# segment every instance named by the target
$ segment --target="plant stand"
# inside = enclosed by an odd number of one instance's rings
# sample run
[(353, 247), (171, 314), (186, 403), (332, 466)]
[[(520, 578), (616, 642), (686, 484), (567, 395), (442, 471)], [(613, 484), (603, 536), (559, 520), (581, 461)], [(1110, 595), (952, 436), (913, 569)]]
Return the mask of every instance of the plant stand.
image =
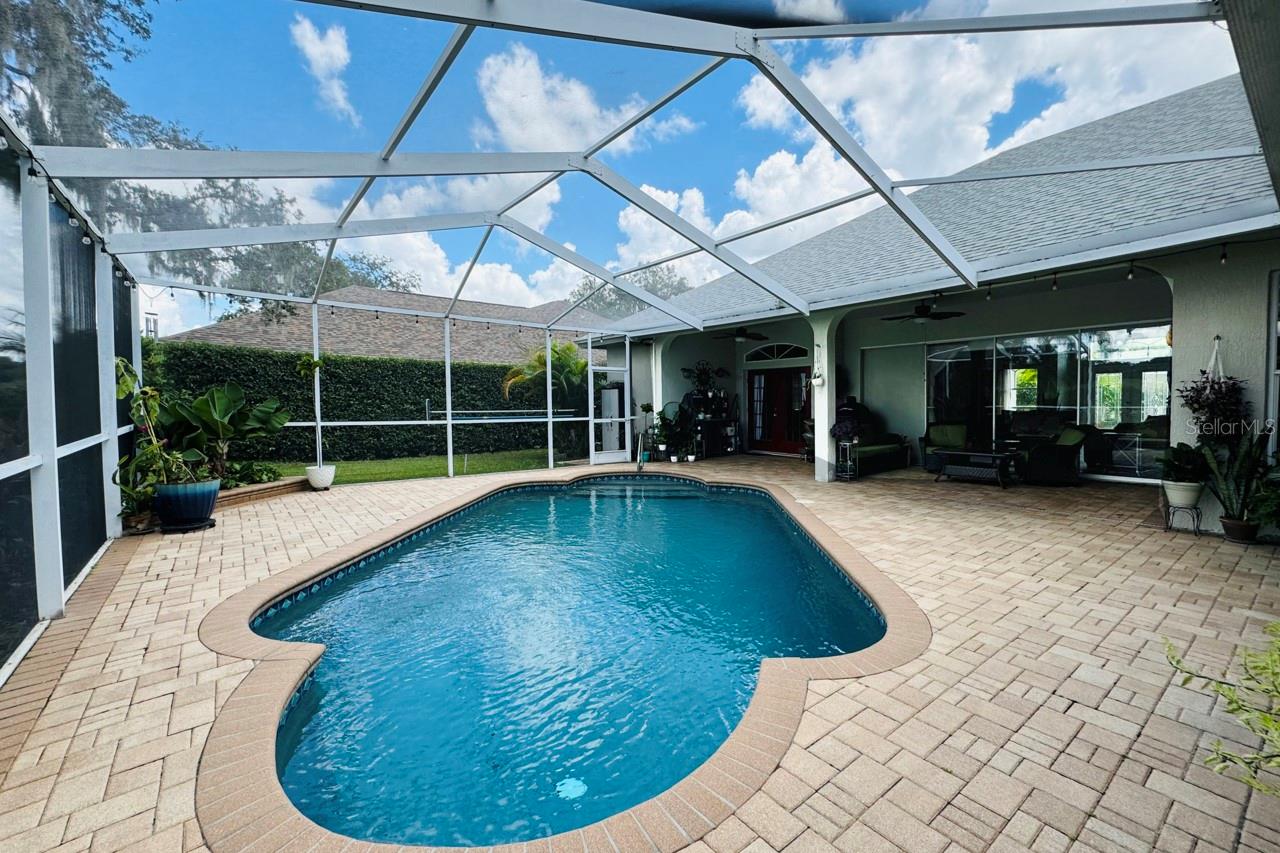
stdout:
[(1191, 518), (1193, 526), (1192, 530), (1195, 536), (1199, 537), (1201, 533), (1202, 511), (1199, 507), (1177, 506), (1166, 505), (1165, 510), (1165, 530), (1169, 531), (1173, 529), (1173, 523), (1174, 519), (1178, 513), (1187, 513)]
[(857, 445), (854, 441), (842, 441), (837, 442), (837, 456), (835, 476), (836, 480), (847, 482), (859, 480), (859, 457), (857, 451)]

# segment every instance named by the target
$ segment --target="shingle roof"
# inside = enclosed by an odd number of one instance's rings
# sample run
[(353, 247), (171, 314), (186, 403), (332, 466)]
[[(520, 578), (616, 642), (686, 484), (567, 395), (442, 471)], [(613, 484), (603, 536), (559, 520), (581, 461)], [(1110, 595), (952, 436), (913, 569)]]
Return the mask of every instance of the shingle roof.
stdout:
[[(395, 314), (376, 314), (367, 310), (323, 309), (320, 315), (321, 348), (325, 353), (441, 360), (444, 356), (443, 321)], [(164, 340), (191, 341), (309, 353), (312, 347), (310, 311), (305, 309), (284, 314), (277, 322), (265, 322), (257, 315), (243, 315), (170, 336)], [(505, 364), (522, 363), (545, 341), (540, 329), (457, 321), (450, 335), (453, 361)], [(325, 293), (324, 299), (337, 302), (443, 313), (450, 306), (450, 298), (354, 286)], [(562, 300), (526, 307), (460, 300), (453, 313), (460, 315), (524, 321), (541, 326), (556, 318), (570, 304)], [(556, 340), (569, 340), (576, 336), (567, 332), (555, 334)]]
[[(1207, 216), (1224, 223), (1277, 210), (1265, 163), (1260, 157), (928, 186), (911, 195), (917, 206), (978, 270), (1004, 266), (1000, 259), (1016, 254), (1019, 262), (1058, 257), (1065, 243), (1089, 239), (1102, 245), (1126, 242), (1122, 233), (1141, 228), (1178, 232), (1180, 221)], [(1239, 75), (1234, 75), (1008, 150), (959, 173), (968, 174), (1244, 146), (1260, 144)], [(919, 280), (946, 280), (951, 274), (920, 238), (887, 207), (880, 207), (757, 262), (757, 266), (810, 301), (838, 300), (842, 305), (890, 296), (889, 284), (914, 275)], [(777, 301), (736, 272), (676, 297), (671, 301), (705, 319), (729, 323), (733, 318), (776, 309)], [(628, 319), (619, 329), (661, 328), (668, 324), (664, 316), (649, 310)]]

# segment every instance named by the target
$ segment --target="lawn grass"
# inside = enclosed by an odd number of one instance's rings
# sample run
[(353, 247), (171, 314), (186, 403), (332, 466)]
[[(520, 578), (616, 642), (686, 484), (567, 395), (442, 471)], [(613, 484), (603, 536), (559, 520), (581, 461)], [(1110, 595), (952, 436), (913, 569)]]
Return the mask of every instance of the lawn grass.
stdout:
[[(332, 463), (337, 466), (335, 485), (388, 481), (447, 476), (447, 456), (436, 456), (360, 461), (341, 461)], [(455, 453), (455, 474), (477, 474), (546, 468), (547, 458), (546, 449), (535, 449), (464, 455)], [(283, 476), (303, 476), (308, 463), (274, 463)]]

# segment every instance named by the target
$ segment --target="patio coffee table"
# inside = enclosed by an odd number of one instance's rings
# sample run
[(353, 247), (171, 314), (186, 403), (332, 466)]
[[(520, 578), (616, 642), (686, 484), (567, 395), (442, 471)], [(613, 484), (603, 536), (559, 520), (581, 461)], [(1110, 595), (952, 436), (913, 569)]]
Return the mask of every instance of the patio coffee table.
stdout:
[(950, 479), (962, 479), (997, 483), (1003, 488), (1007, 488), (1011, 480), (1011, 468), (1014, 457), (1011, 453), (995, 451), (977, 451), (937, 450), (937, 454), (942, 458), (943, 465), (934, 482), (938, 482), (944, 475)]

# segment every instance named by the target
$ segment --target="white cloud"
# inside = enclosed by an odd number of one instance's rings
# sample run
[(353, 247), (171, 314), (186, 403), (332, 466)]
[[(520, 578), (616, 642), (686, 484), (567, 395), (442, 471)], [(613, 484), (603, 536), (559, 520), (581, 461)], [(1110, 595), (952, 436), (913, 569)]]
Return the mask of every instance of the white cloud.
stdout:
[[(515, 43), (503, 52), (491, 55), (484, 60), (476, 77), (487, 118), (473, 129), (476, 140), (481, 145), (497, 145), (512, 151), (578, 151), (593, 143), (644, 107), (646, 101), (634, 94), (617, 106), (609, 107), (600, 103), (591, 87), (581, 81), (546, 69), (538, 55), (523, 44)], [(682, 113), (674, 113), (669, 118), (647, 122), (614, 142), (608, 149), (613, 153), (628, 153), (647, 146), (651, 140), (666, 141), (694, 131), (698, 125)]]
[(847, 18), (838, 0), (773, 0), (774, 11), (778, 16), (788, 20), (823, 23), (843, 23)]
[[(1003, 147), (1023, 143), (1232, 73), (1236, 68), (1228, 34), (1210, 24), (1196, 25), (1021, 32), (1004, 34), (903, 37), (841, 43), (803, 67), (804, 80), (889, 172), (914, 175), (948, 173), (970, 165), (1000, 150), (988, 142), (988, 123), (1013, 106), (1015, 86), (1022, 80), (1037, 79), (1061, 88), (1063, 99), (1023, 125)], [(790, 131), (810, 141), (813, 134), (769, 83), (757, 75), (740, 91), (738, 100), (751, 127)], [(992, 0), (975, 10), (1000, 15), (1027, 10), (1024, 0)], [(937, 14), (934, 3), (925, 14)]]
[(350, 101), (347, 86), (342, 76), (351, 60), (345, 28), (339, 25), (331, 25), (322, 34), (310, 19), (300, 13), (295, 15), (290, 31), (292, 41), (306, 61), (308, 73), (315, 79), (320, 101), (331, 113), (358, 128), (361, 123), (361, 117)]

